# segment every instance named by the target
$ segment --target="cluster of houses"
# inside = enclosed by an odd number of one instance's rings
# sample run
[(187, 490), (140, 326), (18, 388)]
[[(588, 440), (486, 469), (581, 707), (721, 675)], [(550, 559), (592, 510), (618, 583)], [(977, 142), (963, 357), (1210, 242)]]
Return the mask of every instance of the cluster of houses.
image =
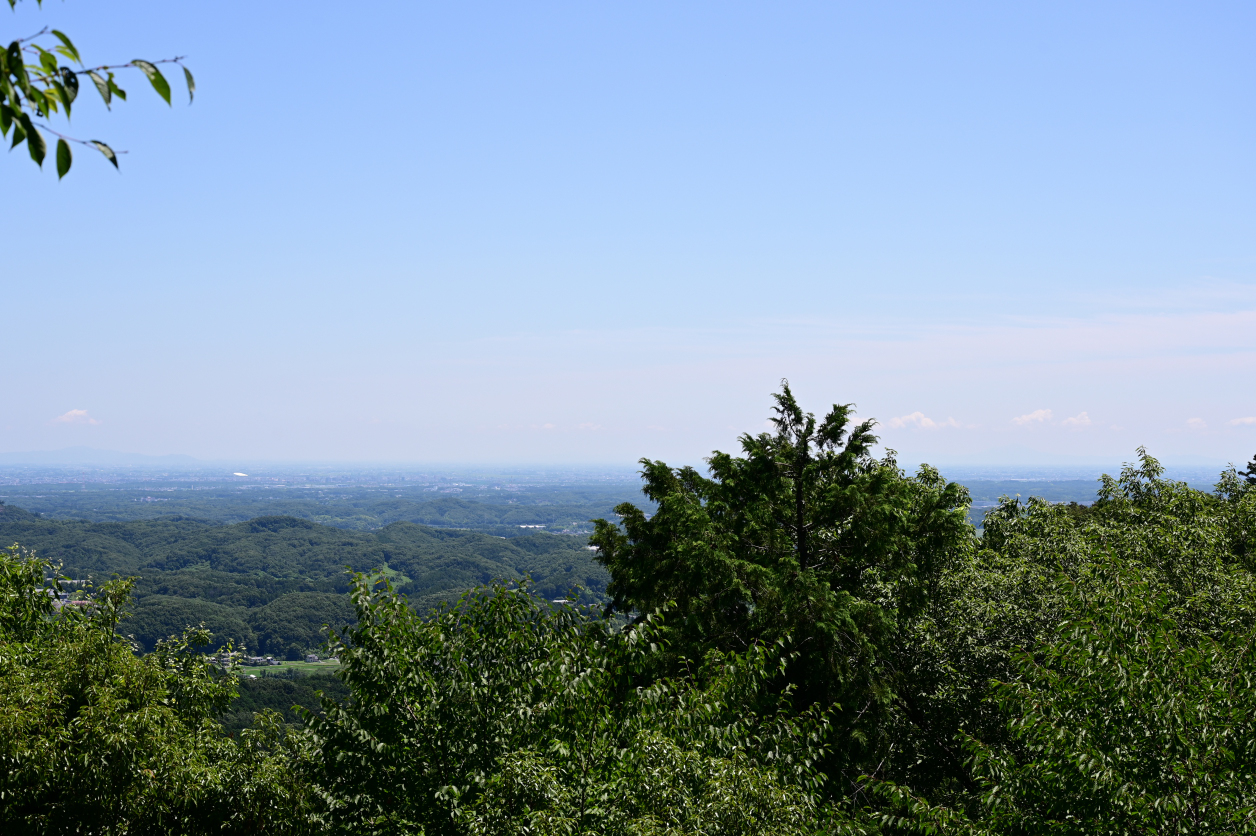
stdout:
[[(281, 660), (277, 660), (272, 656), (238, 656), (235, 661), (244, 666), (276, 666), (281, 664)], [(225, 668), (229, 667), (233, 662), (232, 655), (224, 653), (210, 660)], [(303, 660), (308, 663), (316, 663), (321, 660), (317, 654), (307, 654)]]
[(225, 668), (238, 664), (249, 666), (268, 666), (281, 664), (280, 660), (276, 660), (271, 656), (248, 656), (223, 652), (216, 656), (207, 657), (210, 662)]
[(59, 611), (67, 606), (85, 607), (90, 606), (92, 602), (86, 599), (78, 600), (71, 600), (72, 592), (65, 589), (66, 586), (75, 585), (84, 587), (90, 583), (86, 580), (70, 579), (63, 582), (62, 591), (57, 591), (51, 587), (47, 589), (48, 593), (53, 599), (53, 606), (55, 610)]

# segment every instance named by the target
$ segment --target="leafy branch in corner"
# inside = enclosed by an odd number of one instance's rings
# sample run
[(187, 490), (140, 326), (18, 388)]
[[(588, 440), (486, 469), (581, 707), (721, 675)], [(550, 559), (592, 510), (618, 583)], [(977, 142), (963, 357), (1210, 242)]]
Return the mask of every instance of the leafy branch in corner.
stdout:
[[(72, 162), (71, 143), (93, 148), (103, 154), (117, 169), (119, 153), (103, 141), (78, 139), (53, 129), (45, 122), (63, 110), (68, 122), (80, 89), (80, 76), (86, 75), (110, 110), (115, 97), (126, 101), (126, 92), (115, 81), (114, 70), (137, 69), (143, 73), (155, 91), (167, 104), (171, 105), (171, 87), (158, 65), (173, 64), (182, 69), (191, 104), (195, 93), (195, 81), (182, 56), (154, 61), (136, 59), (126, 63), (87, 67), (70, 38), (61, 31), (46, 27), (33, 35), (13, 41), (0, 54), (0, 132), (6, 139), (12, 131), (11, 150), (25, 141), (32, 160), (41, 167), (48, 148), (40, 128), (57, 138), (56, 161), (59, 179), (69, 172)], [(77, 65), (77, 71), (61, 63), (59, 57)], [(11, 9), (18, 0), (8, 0)]]

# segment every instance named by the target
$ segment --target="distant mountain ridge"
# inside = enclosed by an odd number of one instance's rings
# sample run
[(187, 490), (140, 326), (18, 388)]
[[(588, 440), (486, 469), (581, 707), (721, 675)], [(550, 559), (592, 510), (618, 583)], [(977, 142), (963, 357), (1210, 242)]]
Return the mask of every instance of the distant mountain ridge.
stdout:
[(147, 466), (202, 465), (204, 461), (185, 454), (152, 455), (100, 449), (81, 446), (75, 446), (55, 450), (0, 453), (0, 465), (62, 465), (71, 466), (92, 465), (115, 466)]

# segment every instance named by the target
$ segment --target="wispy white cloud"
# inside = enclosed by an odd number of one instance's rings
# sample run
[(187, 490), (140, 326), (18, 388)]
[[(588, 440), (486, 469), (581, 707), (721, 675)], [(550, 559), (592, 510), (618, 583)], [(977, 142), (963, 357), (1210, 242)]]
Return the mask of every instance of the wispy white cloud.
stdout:
[(90, 416), (86, 410), (78, 409), (73, 409), (51, 420), (51, 423), (98, 425), (102, 422)]
[(909, 427), (913, 427), (921, 429), (933, 429), (947, 427), (959, 428), (959, 424), (952, 416), (944, 421), (938, 422), (926, 416), (921, 412), (917, 411), (908, 415), (892, 418), (886, 423), (889, 428), (898, 429)]
[(1061, 422), (1063, 426), (1078, 427), (1088, 426), (1093, 422), (1085, 410), (1077, 415), (1065, 419)]
[(1256, 425), (1256, 416), (1247, 416), (1233, 419), (1227, 422), (1227, 426)]
[(1049, 422), (1052, 418), (1052, 410), (1048, 409), (1039, 409), (1030, 413), (1013, 418), (1012, 423), (1018, 426), (1023, 426), (1035, 423), (1044, 423)]
[(1189, 429), (1196, 430), (1202, 430), (1207, 428), (1207, 423), (1203, 419), (1196, 417), (1187, 420), (1186, 424)]

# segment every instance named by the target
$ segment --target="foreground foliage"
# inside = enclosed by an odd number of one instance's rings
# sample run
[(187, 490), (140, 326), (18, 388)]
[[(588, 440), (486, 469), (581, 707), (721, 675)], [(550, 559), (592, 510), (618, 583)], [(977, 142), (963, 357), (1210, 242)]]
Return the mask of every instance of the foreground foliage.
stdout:
[(779, 694), (775, 711), (748, 716), (740, 709), (770, 693), (788, 656), (778, 647), (757, 647), (743, 655), (710, 654), (688, 680), (649, 680), (645, 675), (656, 652), (660, 618), (647, 619), (626, 633), (608, 632), (604, 623), (568, 606), (553, 607), (517, 588), (491, 586), (424, 620), (388, 587), (377, 590), (360, 577), (354, 591), (358, 625), (334, 645), (354, 700), (343, 705), (327, 704), (325, 716), (309, 718), (314, 776), (326, 825), (352, 833), (709, 833), (713, 834), (808, 833), (826, 816), (814, 792), (821, 780), (814, 769), (826, 743), (824, 712), (793, 713)]
[(952, 745), (968, 758), (960, 776), (930, 780), (926, 746), (920, 767), (866, 787), (889, 803), (883, 814), (897, 827), (924, 832), (1025, 833), (1256, 833), (1256, 796), (1251, 789), (1256, 768), (1256, 701), (1251, 684), (1256, 672), (1256, 582), (1250, 569), (1256, 532), (1256, 490), (1229, 470), (1211, 495), (1165, 479), (1158, 463), (1140, 450), (1140, 460), (1115, 479), (1105, 478), (1099, 502), (1081, 520), (1062, 507), (1031, 500), (1027, 507), (1010, 500), (987, 518), (982, 546), (969, 563), (946, 578), (931, 616), (919, 622), (903, 656), (915, 666), (919, 703), (936, 728), (950, 728)]
[(234, 697), (234, 679), (217, 673), (190, 646), (206, 639), (195, 631), (162, 644), (142, 658), (114, 631), (130, 591), (129, 581), (108, 584), (84, 606), (67, 606), (57, 611), (45, 585), (46, 564), (14, 549), (0, 554), (0, 823), (7, 832), (69, 833), (254, 832), (277, 815), (282, 823), (292, 819), (291, 759), (285, 748), (286, 730), (264, 721), (237, 742), (224, 737), (214, 719)]
[(996, 685), (993, 701), (1007, 722), (1011, 745), (993, 746), (970, 736), (964, 742), (979, 789), (968, 812), (930, 805), (905, 788), (885, 783), (873, 788), (900, 812), (882, 817), (895, 829), (982, 834), (1256, 834), (1256, 632), (1224, 633), (1218, 638), (1192, 635), (1171, 616), (1170, 596), (1156, 593), (1128, 567), (1114, 562), (1098, 569), (1083, 586), (1061, 578), (1070, 614), (1038, 654), (1022, 652), (1014, 660), (1019, 677)]
[(994, 833), (1049, 829), (1056, 832), (1256, 833), (1256, 697), (1255, 632), (1194, 637), (1170, 616), (1170, 596), (1154, 592), (1127, 567), (1112, 566), (1091, 579), (1090, 590), (1071, 584), (1066, 589), (1077, 614), (1062, 624), (1039, 662), (1028, 655), (1019, 656), (1020, 681), (999, 686), (996, 698), (1022, 751), (990, 752), (974, 742), (972, 747)]

